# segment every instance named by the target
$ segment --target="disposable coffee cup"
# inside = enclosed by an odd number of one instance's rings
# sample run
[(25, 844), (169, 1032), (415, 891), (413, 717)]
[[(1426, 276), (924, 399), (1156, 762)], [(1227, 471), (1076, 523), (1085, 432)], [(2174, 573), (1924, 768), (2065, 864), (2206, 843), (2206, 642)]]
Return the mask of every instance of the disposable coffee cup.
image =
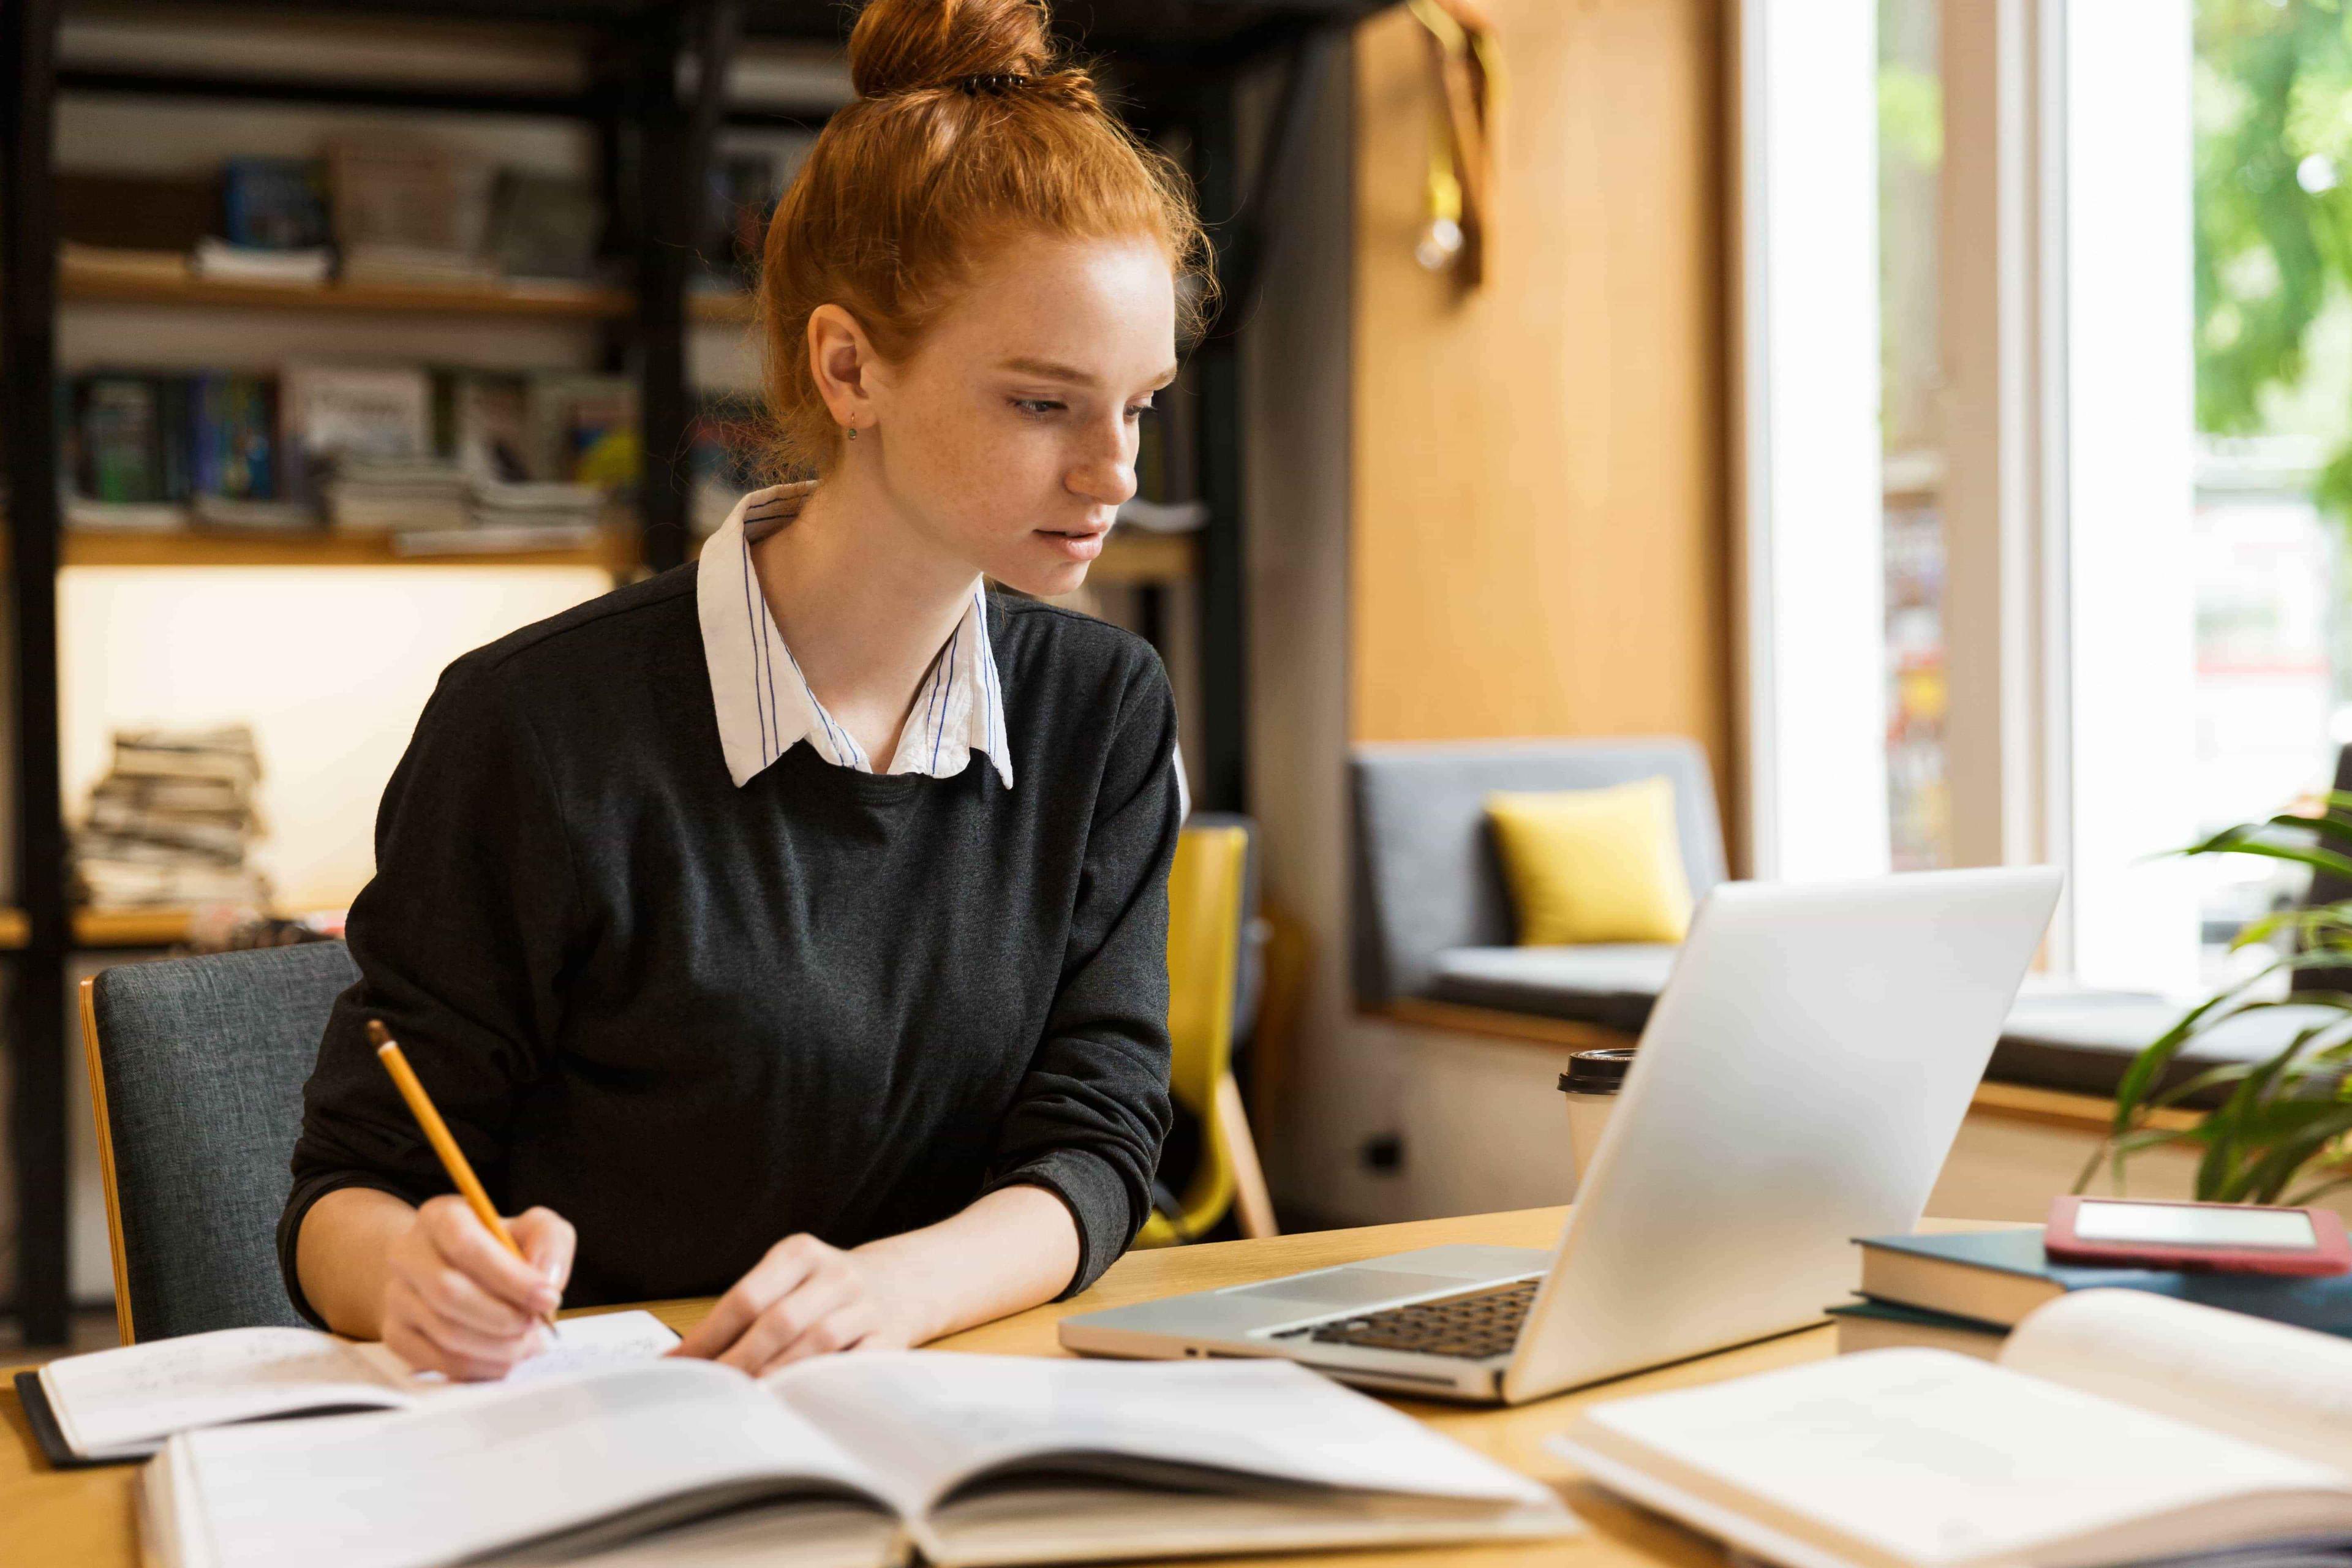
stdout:
[(1632, 1048), (1596, 1048), (1577, 1052), (1570, 1057), (1569, 1070), (1559, 1075), (1558, 1082), (1567, 1105), (1572, 1158), (1580, 1189), (1636, 1051)]

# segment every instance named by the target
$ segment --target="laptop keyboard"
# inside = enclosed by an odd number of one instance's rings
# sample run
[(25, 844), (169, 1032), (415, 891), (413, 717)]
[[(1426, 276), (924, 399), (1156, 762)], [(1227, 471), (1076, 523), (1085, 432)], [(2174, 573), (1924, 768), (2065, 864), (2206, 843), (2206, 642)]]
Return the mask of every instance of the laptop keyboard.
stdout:
[(1278, 1331), (1273, 1337), (1480, 1360), (1511, 1352), (1541, 1280), (1531, 1279), (1459, 1295), (1416, 1302)]

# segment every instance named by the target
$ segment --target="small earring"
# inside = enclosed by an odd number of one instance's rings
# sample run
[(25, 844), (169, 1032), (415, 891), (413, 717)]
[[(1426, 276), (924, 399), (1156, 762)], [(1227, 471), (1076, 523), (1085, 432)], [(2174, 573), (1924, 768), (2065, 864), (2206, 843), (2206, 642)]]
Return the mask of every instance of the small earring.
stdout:
[(846, 439), (853, 441), (857, 437), (857, 428), (853, 425), (846, 428)]

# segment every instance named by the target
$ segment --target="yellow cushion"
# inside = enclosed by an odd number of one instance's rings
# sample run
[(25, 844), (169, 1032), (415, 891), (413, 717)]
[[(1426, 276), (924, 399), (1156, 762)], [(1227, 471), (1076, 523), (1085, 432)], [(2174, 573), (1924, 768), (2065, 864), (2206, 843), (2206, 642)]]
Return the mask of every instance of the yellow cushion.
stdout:
[(1489, 794), (1486, 801), (1509, 889), (1517, 913), (1521, 945), (1681, 941), (1686, 932), (1691, 911), (1688, 886), (1676, 837), (1672, 784), (1663, 776), (1616, 786), (1563, 792)]

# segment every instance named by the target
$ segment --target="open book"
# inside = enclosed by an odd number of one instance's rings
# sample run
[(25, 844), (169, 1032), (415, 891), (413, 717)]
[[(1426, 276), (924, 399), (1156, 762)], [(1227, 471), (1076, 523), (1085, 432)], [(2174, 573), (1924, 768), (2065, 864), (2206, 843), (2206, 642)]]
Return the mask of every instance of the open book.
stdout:
[[(201, 1427), (295, 1415), (405, 1407), (465, 1387), (412, 1373), (382, 1344), (356, 1342), (307, 1328), (249, 1328), (194, 1334), (56, 1360), (16, 1379), (31, 1422), (52, 1464), (63, 1466), (134, 1459), (153, 1454), (173, 1433)], [(519, 1365), (499, 1386), (510, 1386), (657, 1356), (678, 1342), (678, 1336), (648, 1312), (632, 1310), (564, 1320), (551, 1349)]]
[(2338, 1550), (2352, 1546), (2352, 1342), (2137, 1291), (2095, 1289), (2062, 1298), (2034, 1311), (2011, 1335), (1996, 1364), (1931, 1348), (1876, 1350), (1693, 1389), (1592, 1405), (1554, 1446), (1599, 1482), (1759, 1557), (1797, 1568), (2053, 1568), (2207, 1554), (2288, 1541)]
[(152, 1556), (176, 1568), (264, 1568), (331, 1563), (349, 1568), (409, 1568), (456, 1562), (676, 1565), (758, 1563), (764, 1568), (872, 1568), (920, 1555), (937, 1565), (1004, 1564), (1568, 1534), (1580, 1527), (1550, 1491), (1372, 1400), (1280, 1360), (1133, 1364), (895, 1351), (811, 1359), (757, 1382), (716, 1363), (674, 1359), (518, 1389), (490, 1388), (389, 1414), (207, 1429), (175, 1436), (142, 1475), (142, 1525)]

